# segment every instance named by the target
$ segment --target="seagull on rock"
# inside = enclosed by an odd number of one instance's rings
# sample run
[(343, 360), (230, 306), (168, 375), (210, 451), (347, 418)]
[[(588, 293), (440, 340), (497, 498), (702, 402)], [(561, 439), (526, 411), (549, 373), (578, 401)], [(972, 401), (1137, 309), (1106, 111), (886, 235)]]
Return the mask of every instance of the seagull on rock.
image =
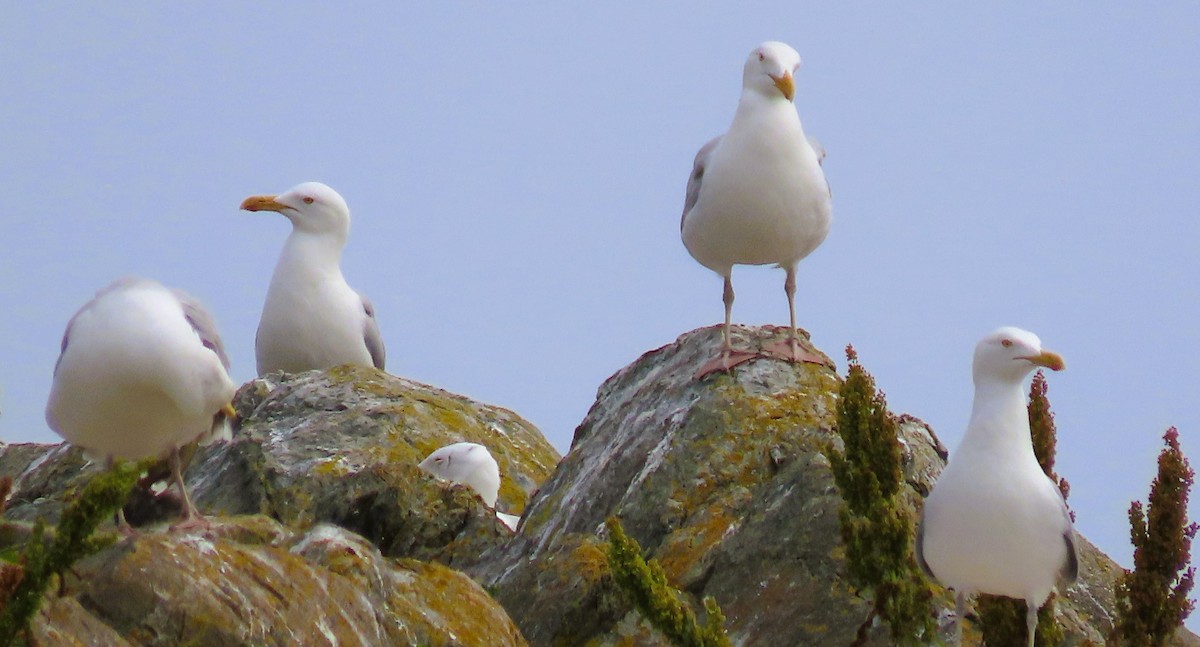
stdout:
[[(681, 224), (681, 237), (689, 253), (700, 263), (723, 277), (725, 316), (722, 355), (700, 368), (697, 378), (717, 370), (725, 370), (761, 355), (824, 364), (826, 360), (803, 350), (798, 341), (794, 306), (797, 263), (822, 244), (831, 226), (831, 194), (820, 164), (824, 151), (807, 139), (793, 103), (795, 89), (794, 76), (802, 62), (796, 50), (781, 42), (765, 42), (750, 53), (744, 65), (742, 93), (731, 126), (725, 134), (706, 143), (697, 153), (687, 186)], [(730, 335), (731, 317), (734, 294), (730, 275), (734, 264), (775, 265), (786, 271), (784, 286), (790, 308), (790, 340), (765, 347), (761, 353), (733, 349)]]
[(206, 443), (230, 438), (227, 420), (236, 416), (230, 404), (236, 388), (228, 374), (229, 362), (211, 316), (192, 297), (150, 280), (126, 277), (101, 290), (71, 318), (64, 335), (46, 410), (47, 424), (65, 440), (110, 463), (115, 459), (170, 458), (172, 476), (182, 492), (186, 517), (176, 528), (205, 524), (190, 499), (182, 477), (180, 448), (193, 442)]
[[(433, 452), (418, 465), (421, 469), (440, 479), (466, 485), (475, 491), (489, 508), (495, 509), (500, 483), (499, 467), (487, 448), (477, 443), (460, 442), (445, 446)], [(511, 530), (515, 530), (520, 517), (496, 511), (496, 516)]]
[(971, 416), (964, 436), (925, 502), (916, 540), (916, 559), (925, 572), (956, 592), (955, 644), (961, 644), (961, 625), (968, 595), (984, 593), (1025, 600), (1027, 607), (1028, 646), (1033, 647), (1039, 609), (1058, 583), (1072, 584), (1079, 572), (1071, 517), (1058, 486), (1044, 472), (1034, 455), (1023, 381), (1038, 366), (1061, 371), (1065, 364), (1060, 356), (1043, 348), (1036, 334), (1006, 326), (983, 338), (975, 348), (973, 367), (975, 393)]
[(350, 212), (345, 200), (333, 189), (319, 182), (306, 182), (280, 195), (251, 196), (242, 202), (241, 209), (249, 211), (275, 211), (287, 217), (294, 227), (282, 250), (271, 280), (256, 337), (257, 372), (261, 376), (274, 371), (297, 372), (349, 364), (385, 368), (385, 349), (372, 304), (348, 285), (340, 270), (340, 258), (349, 234)]

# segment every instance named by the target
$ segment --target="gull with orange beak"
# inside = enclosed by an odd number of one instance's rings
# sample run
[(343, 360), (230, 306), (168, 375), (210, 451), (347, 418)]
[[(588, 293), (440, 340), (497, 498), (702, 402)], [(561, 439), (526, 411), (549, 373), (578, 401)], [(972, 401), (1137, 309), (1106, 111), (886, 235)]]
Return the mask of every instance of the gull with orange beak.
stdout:
[(926, 572), (957, 592), (956, 644), (961, 644), (961, 625), (968, 596), (979, 592), (1025, 600), (1027, 608), (1028, 647), (1033, 647), (1038, 611), (1056, 585), (1074, 582), (1078, 569), (1072, 520), (1059, 488), (1043, 471), (1034, 454), (1023, 381), (1037, 366), (1059, 371), (1065, 367), (1062, 357), (1043, 349), (1037, 336), (1027, 331), (1006, 326), (983, 338), (976, 346), (973, 367), (975, 394), (971, 417), (962, 439), (925, 502), (916, 542), (916, 560)]
[[(794, 75), (802, 63), (799, 54), (787, 44), (767, 41), (751, 52), (744, 65), (742, 94), (729, 131), (707, 143), (698, 151), (687, 187), (680, 231), (685, 247), (698, 262), (723, 277), (725, 316), (722, 353), (697, 371), (697, 378), (763, 355), (792, 360), (825, 364), (825, 359), (803, 351), (798, 342), (795, 311), (796, 265), (823, 242), (831, 226), (831, 195), (821, 165), (823, 151), (806, 137), (794, 105), (795, 88)], [(734, 299), (731, 275), (734, 264), (775, 265), (786, 271), (784, 288), (789, 303), (790, 338), (785, 342), (769, 346), (760, 351), (734, 350), (730, 335), (732, 307)]]
[(272, 277), (256, 336), (257, 373), (261, 376), (274, 371), (298, 372), (347, 364), (385, 368), (385, 350), (372, 303), (347, 285), (340, 268), (340, 258), (349, 234), (350, 212), (342, 196), (331, 188), (319, 182), (306, 182), (280, 195), (251, 196), (242, 202), (241, 209), (249, 211), (272, 211), (282, 214), (291, 221), (292, 231), (285, 243)]

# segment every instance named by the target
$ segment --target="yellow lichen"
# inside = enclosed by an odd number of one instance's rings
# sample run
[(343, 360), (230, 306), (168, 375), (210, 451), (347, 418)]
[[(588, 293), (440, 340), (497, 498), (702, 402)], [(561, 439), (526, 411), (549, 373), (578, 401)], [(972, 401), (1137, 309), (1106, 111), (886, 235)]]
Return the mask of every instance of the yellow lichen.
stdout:
[(597, 539), (589, 536), (575, 548), (571, 554), (572, 563), (570, 568), (590, 582), (595, 582), (608, 575), (609, 571), (608, 555)]

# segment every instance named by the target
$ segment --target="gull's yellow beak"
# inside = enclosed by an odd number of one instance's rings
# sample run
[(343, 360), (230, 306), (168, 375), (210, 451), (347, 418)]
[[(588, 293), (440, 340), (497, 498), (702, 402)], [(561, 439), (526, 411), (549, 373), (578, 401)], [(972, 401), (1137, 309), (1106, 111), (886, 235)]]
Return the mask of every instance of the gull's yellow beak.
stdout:
[(261, 196), (252, 196), (245, 199), (240, 205), (240, 209), (253, 212), (262, 211), (270, 211), (281, 212), (289, 207), (280, 203), (275, 200), (276, 196), (272, 195), (263, 195)]
[(1023, 358), (1036, 365), (1048, 368), (1054, 371), (1059, 371), (1065, 369), (1065, 363), (1061, 356), (1051, 351), (1044, 350), (1037, 355)]
[(775, 85), (789, 102), (793, 100), (795, 88), (793, 76), (790, 72), (786, 72), (780, 77), (771, 77)]

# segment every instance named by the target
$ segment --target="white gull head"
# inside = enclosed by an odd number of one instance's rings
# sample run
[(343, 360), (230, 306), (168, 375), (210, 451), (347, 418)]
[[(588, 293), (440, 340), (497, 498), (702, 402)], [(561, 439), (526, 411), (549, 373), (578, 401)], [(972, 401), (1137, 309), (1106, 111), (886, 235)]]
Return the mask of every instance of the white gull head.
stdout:
[(460, 442), (445, 446), (435, 451), (420, 463), (419, 467), (437, 478), (469, 486), (479, 494), (488, 507), (495, 508), (500, 483), (499, 466), (486, 448), (478, 443)]
[(773, 41), (763, 43), (750, 53), (744, 66), (743, 75), (743, 89), (747, 91), (752, 90), (768, 98), (776, 98), (781, 96), (789, 102), (793, 100), (795, 91), (794, 76), (801, 66), (801, 58), (797, 51), (785, 43)]
[(319, 182), (304, 182), (277, 196), (255, 196), (248, 198), (242, 203), (241, 208), (248, 211), (275, 211), (290, 219), (295, 230), (311, 234), (330, 236), (344, 243), (348, 237), (350, 225), (350, 212), (347, 204), (341, 195), (329, 186)]
[(1002, 327), (980, 340), (975, 348), (973, 364), (973, 378), (977, 387), (983, 382), (1019, 383), (1035, 368), (1042, 367), (1057, 371), (1064, 369), (1066, 364), (1058, 354), (1044, 349), (1038, 336), (1031, 332), (1014, 327)]

